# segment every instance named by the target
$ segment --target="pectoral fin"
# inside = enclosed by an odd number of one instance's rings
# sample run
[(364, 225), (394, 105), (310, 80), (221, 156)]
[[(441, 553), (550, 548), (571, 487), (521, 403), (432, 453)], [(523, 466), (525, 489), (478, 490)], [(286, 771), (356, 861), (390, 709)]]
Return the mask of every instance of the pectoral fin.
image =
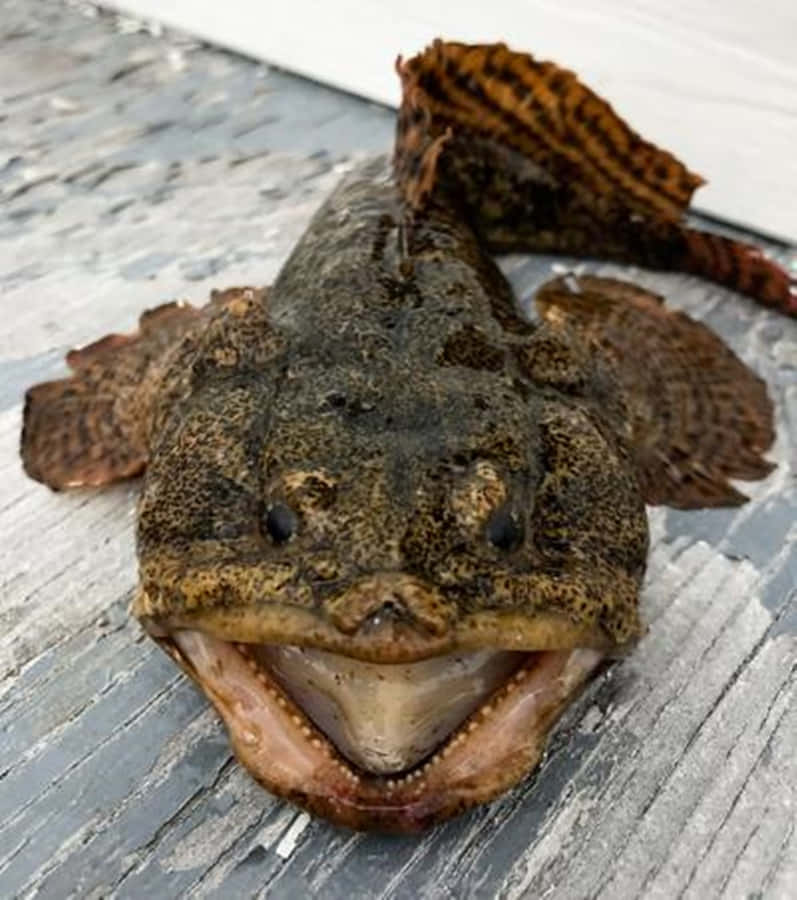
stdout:
[(158, 366), (166, 351), (187, 331), (201, 314), (197, 309), (187, 304), (169, 303), (142, 314), (137, 334), (112, 334), (67, 355), (66, 360), (73, 372), (71, 377), (35, 385), (26, 392), (21, 443), (22, 464), (28, 475), (56, 490), (76, 486), (100, 485), (137, 475), (145, 468), (148, 457), (148, 412), (157, 379)]
[(629, 283), (606, 278), (566, 276), (545, 284), (535, 298), (541, 315), (551, 324), (576, 332), (613, 363), (631, 420), (631, 442), (646, 503), (686, 508), (739, 505), (747, 499), (727, 479), (753, 480), (763, 478), (775, 467), (762, 456), (774, 440), (773, 411), (765, 383), (710, 330), (682, 312), (667, 309), (662, 298)]

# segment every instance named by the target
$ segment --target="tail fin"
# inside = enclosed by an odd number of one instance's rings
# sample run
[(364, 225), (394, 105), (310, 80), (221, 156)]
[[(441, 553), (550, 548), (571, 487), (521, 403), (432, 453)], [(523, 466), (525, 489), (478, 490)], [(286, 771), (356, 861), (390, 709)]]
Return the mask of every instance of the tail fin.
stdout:
[(565, 69), (507, 49), (503, 44), (470, 46), (437, 41), (423, 53), (397, 66), (404, 90), (396, 137), (395, 172), (409, 206), (415, 211), (439, 197), (457, 205), (493, 251), (557, 252), (606, 258), (695, 273), (742, 292), (788, 315), (797, 315), (797, 287), (788, 274), (756, 247), (686, 227), (681, 220), (694, 192), (704, 181), (671, 155), (641, 138), (604, 102)]

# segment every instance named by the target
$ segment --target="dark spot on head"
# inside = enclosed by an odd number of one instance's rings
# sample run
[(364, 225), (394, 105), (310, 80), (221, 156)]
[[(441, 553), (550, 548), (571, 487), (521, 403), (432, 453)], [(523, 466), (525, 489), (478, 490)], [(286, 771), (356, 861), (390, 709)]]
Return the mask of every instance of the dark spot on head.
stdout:
[(348, 412), (351, 417), (357, 417), (371, 412), (375, 409), (375, 404), (369, 400), (363, 400), (359, 398), (354, 398), (348, 405)]
[(345, 407), (347, 401), (345, 395), (334, 392), (327, 395), (326, 400), (327, 404), (332, 407), (338, 409)]
[(519, 379), (515, 378), (512, 382), (512, 387), (516, 394), (521, 397), (522, 400), (528, 401), (531, 395), (530, 387), (526, 383)]

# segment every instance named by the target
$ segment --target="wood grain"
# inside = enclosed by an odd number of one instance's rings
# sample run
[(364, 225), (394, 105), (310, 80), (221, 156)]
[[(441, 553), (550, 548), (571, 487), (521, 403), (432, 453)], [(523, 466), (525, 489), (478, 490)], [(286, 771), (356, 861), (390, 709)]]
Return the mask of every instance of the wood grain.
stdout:
[[(754, 499), (738, 511), (650, 512), (654, 540), (643, 610), (651, 631), (634, 653), (601, 676), (567, 715), (538, 774), (503, 799), (415, 840), (351, 834), (299, 813), (258, 789), (231, 758), (223, 730), (204, 700), (126, 614), (135, 581), (132, 530), (136, 485), (55, 495), (24, 478), (17, 456), (22, 391), (31, 382), (59, 374), (64, 351), (109, 331), (130, 329), (141, 310), (178, 295), (199, 299), (214, 285), (268, 282), (351, 154), (387, 149), (392, 135), (392, 113), (168, 33), (163, 39), (127, 31), (112, 14), (88, 17), (61, 3), (0, 0), (0, 83), (3, 96), (0, 161), (0, 554), (0, 897), (607, 897), (788, 897), (797, 878), (795, 644), (797, 617), (797, 326), (715, 286), (692, 279), (593, 265), (584, 270), (635, 278), (716, 329), (771, 385), (778, 412), (777, 471), (766, 481), (749, 487)], [(524, 297), (562, 262), (513, 256), (504, 265)]]

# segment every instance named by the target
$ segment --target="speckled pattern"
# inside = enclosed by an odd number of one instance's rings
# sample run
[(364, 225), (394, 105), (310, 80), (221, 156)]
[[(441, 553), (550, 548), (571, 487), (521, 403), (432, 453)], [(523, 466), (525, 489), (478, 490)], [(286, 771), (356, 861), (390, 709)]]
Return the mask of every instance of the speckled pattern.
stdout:
[[(2, 3), (0, 177), (4, 194), (0, 232), (2, 304), (13, 311), (0, 331), (0, 468), (0, 617), (2, 772), (0, 787), (0, 861), (3, 894), (53, 896), (307, 896), (518, 896), (554, 890), (570, 896), (784, 896), (794, 877), (793, 783), (795, 580), (796, 347), (794, 325), (698, 280), (597, 265), (589, 270), (634, 278), (713, 327), (768, 381), (778, 410), (777, 470), (739, 511), (650, 512), (653, 543), (642, 609), (651, 631), (633, 655), (598, 680), (567, 717), (538, 776), (500, 801), (416, 840), (357, 836), (310, 819), (265, 794), (232, 762), (222, 729), (197, 693), (141, 635), (125, 613), (134, 582), (131, 524), (134, 487), (56, 497), (23, 479), (17, 456), (22, 389), (36, 380), (58, 376), (64, 351), (107, 332), (131, 330), (141, 310), (178, 295), (200, 300), (211, 285), (269, 282), (350, 154), (388, 148), (393, 125), (389, 112), (225, 54), (139, 33), (120, 34), (112, 17), (89, 19), (58, 3)], [(514, 257), (504, 266), (523, 297), (551, 275), (551, 259)]]

